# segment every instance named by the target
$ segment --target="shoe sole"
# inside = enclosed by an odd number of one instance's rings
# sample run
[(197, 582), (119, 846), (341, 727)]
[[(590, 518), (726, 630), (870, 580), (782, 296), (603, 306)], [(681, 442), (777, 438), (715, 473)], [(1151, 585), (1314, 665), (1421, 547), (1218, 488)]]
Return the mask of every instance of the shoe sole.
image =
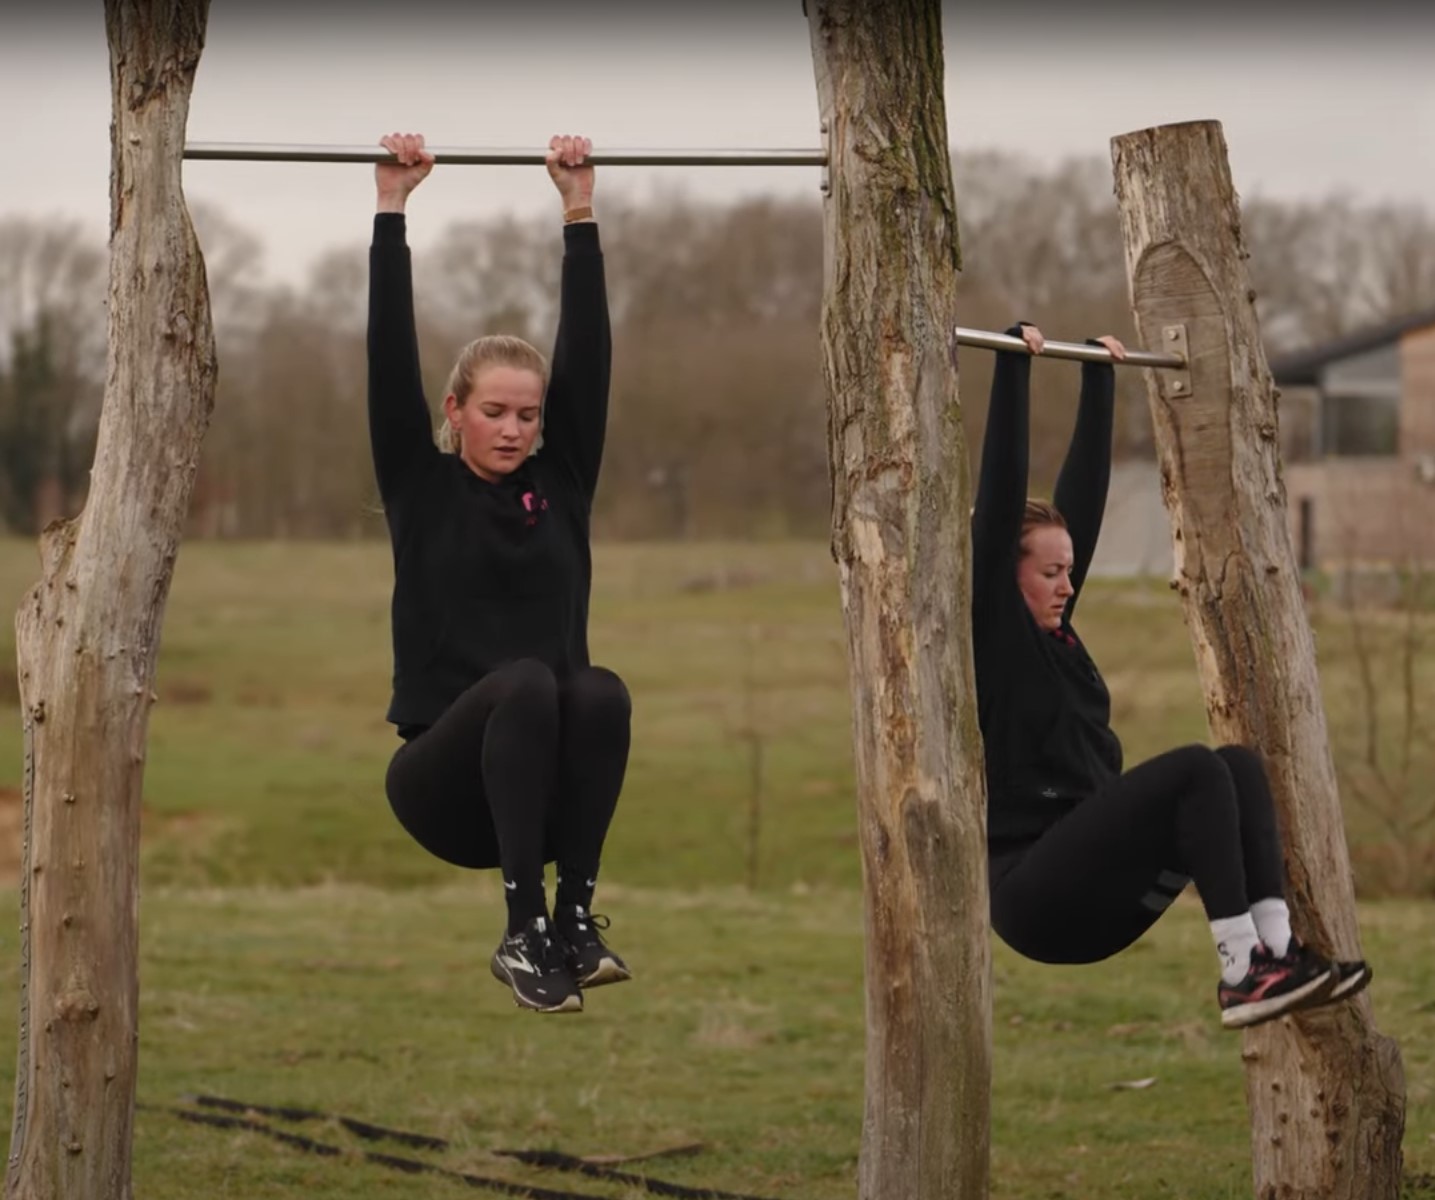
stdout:
[(626, 981), (632, 978), (631, 971), (610, 957), (604, 957), (596, 969), (587, 976), (577, 981), (581, 988), (589, 988)]
[(1328, 998), (1330, 1002), (1348, 999), (1364, 990), (1371, 983), (1372, 971), (1366, 966), (1354, 974), (1338, 982)]
[(1334, 972), (1328, 970), (1320, 976), (1299, 988), (1265, 1000), (1255, 1001), (1223, 1010), (1221, 1016), (1222, 1026), (1229, 1029), (1244, 1029), (1307, 1008), (1326, 1002), (1335, 985)]
[(1353, 997), (1365, 989), (1370, 981), (1371, 972), (1368, 966), (1347, 977), (1341, 978), (1337, 971), (1332, 971), (1335, 981), (1333, 986), (1327, 994), (1314, 996), (1303, 1002), (1291, 1011), (1304, 1011), (1319, 1007), (1329, 1006)]
[(576, 993), (567, 996), (557, 1005), (543, 1005), (529, 1000), (521, 995), (514, 983), (512, 974), (495, 962), (490, 961), (491, 972), (495, 978), (509, 987), (512, 992), (516, 1006), (531, 1011), (547, 1014), (578, 1012), (583, 1011), (583, 1003), (581, 995)]

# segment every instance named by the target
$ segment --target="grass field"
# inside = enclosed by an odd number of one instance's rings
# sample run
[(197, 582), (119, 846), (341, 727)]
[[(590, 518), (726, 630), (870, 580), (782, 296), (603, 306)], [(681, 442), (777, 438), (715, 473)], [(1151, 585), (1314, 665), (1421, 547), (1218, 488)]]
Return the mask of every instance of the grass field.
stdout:
[[(256, 1103), (305, 1106), (444, 1136), (452, 1145), (433, 1160), (459, 1170), (618, 1198), (632, 1189), (518, 1166), (491, 1153), (502, 1146), (623, 1154), (700, 1141), (701, 1153), (656, 1160), (645, 1168), (672, 1181), (797, 1200), (851, 1196), (861, 1120), (861, 927), (844, 660), (834, 572), (821, 545), (599, 547), (592, 636), (595, 658), (623, 674), (635, 698), (634, 753), (599, 896), (639, 982), (594, 993), (582, 1017), (546, 1020), (517, 1013), (485, 970), (503, 908), (493, 882), (432, 861), (396, 827), (382, 795), (382, 772), (396, 741), (383, 721), (389, 665), (387, 551), (376, 545), (192, 545), (184, 548), (168, 613), (147, 770), (143, 847), (141, 1101), (136, 1147), (137, 1197), (438, 1197), (474, 1193), (459, 1182), (387, 1170), (352, 1153), (322, 1159), (249, 1131), (202, 1128), (166, 1111), (188, 1093), (216, 1093)], [(1099, 968), (1038, 968), (995, 946), (994, 1196), (1012, 1200), (1177, 1197), (1206, 1200), (1251, 1194), (1239, 1043), (1213, 1017), (1214, 960), (1197, 905), (1183, 900), (1138, 948)], [(1112, 686), (1129, 760), (1206, 735), (1201, 700), (1177, 603), (1164, 586), (1095, 583), (1080, 623)], [(1435, 920), (1428, 899), (1363, 901), (1362, 928), (1381, 975), (1373, 994), (1378, 1022), (1404, 1045), (1410, 1107), (1405, 1151), (1411, 1175), (1435, 1174)], [(1366, 727), (1348, 630), (1335, 615), (1317, 622), (1333, 735)], [(1364, 890), (1375, 892), (1390, 851), (1373, 816), (1355, 806), (1346, 814)], [(0, 811), (14, 831), (21, 741), (12, 685), (0, 725)], [(0, 544), (0, 605), (10, 612), (37, 569), (29, 543)], [(1394, 678), (1399, 623), (1377, 618), (1369, 629), (1381, 678)], [(0, 1104), (11, 1100), (14, 1021), (0, 1020)], [(334, 1124), (283, 1126), (353, 1152), (361, 1144)], [(0, 977), (0, 1016), (15, 1009), (15, 934)], [(1378, 741), (1398, 741), (1387, 696)], [(1420, 745), (1410, 775), (1435, 780)], [(761, 788), (753, 792), (754, 741), (761, 741)], [(1153, 1077), (1147, 1090), (1114, 1090), (1113, 1083)], [(1415, 681), (1429, 712), (1431, 680)]]

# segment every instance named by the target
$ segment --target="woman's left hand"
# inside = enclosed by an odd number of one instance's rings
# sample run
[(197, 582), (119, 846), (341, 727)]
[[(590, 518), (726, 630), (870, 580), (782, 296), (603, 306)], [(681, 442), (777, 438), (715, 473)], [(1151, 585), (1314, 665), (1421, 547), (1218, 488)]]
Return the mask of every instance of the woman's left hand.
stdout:
[(1126, 356), (1126, 349), (1121, 341), (1112, 335), (1104, 335), (1094, 339), (1108, 350), (1116, 361), (1124, 360)]
[(594, 168), (585, 162), (592, 149), (591, 139), (580, 136), (556, 135), (550, 139), (546, 160), (547, 169), (559, 192), (566, 210), (590, 206), (594, 188)]

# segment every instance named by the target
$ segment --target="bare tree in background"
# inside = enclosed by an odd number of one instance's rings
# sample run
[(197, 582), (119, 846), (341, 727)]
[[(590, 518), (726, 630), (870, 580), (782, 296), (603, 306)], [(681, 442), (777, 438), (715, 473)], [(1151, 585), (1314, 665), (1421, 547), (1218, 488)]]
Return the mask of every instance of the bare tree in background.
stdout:
[(50, 520), (77, 511), (83, 499), (93, 452), (104, 376), (104, 252), (71, 221), (12, 218), (0, 221), (0, 526), (16, 533), (35, 534)]
[(1361, 327), (1435, 306), (1435, 214), (1414, 205), (1360, 204), (1346, 197), (1336, 196), (1308, 202), (1249, 201), (1242, 207), (1253, 254), (1250, 266), (1268, 349), (1288, 350), (1331, 339)]
[(258, 235), (239, 224), (217, 205), (205, 202), (190, 204), (191, 217), (204, 258), (214, 324), (224, 356), (229, 359), (230, 341), (248, 336), (252, 338), (269, 294), (265, 279), (263, 243)]
[[(829, 505), (821, 374), (814, 330), (821, 299), (821, 210), (817, 195), (715, 203), (669, 187), (640, 200), (611, 197), (602, 214), (617, 352), (608, 464), (594, 519), (604, 537), (813, 535), (826, 524)], [(267, 281), (260, 238), (213, 205), (199, 205), (193, 217), (206, 257), (225, 375), (195, 494), (194, 532), (213, 535), (345, 537), (381, 533), (367, 449), (351, 432), (362, 398), (366, 247), (358, 241), (324, 252), (297, 285)], [(961, 324), (1000, 329), (1019, 317), (1039, 321), (1051, 336), (1078, 338), (1107, 331), (1135, 341), (1120, 265), (1120, 228), (1102, 163), (1082, 157), (1048, 169), (1001, 151), (954, 154), (968, 254), (956, 296)], [(47, 218), (0, 220), (0, 437), (17, 468), (0, 467), (13, 497), (5, 509), (13, 526), (30, 529), (38, 515), (77, 511), (86, 481), (83, 472), (62, 487), (53, 468), (37, 490), (21, 476), (46, 462), (86, 463), (91, 453), (103, 372), (103, 248), (67, 222)], [(1286, 350), (1435, 304), (1435, 219), (1427, 209), (1329, 197), (1311, 202), (1251, 200), (1245, 214), (1264, 338), (1271, 350)], [(476, 335), (501, 330), (551, 345), (560, 252), (552, 213), (451, 223), (415, 259), (419, 335), (428, 393), (436, 404), (457, 348)], [(1076, 382), (1068, 365), (1037, 362), (1035, 366), (1031, 472), (1035, 491), (1050, 488), (1069, 437)], [(1116, 457), (1152, 457), (1152, 422), (1137, 372), (1117, 379)], [(978, 352), (962, 358), (965, 430), (972, 445), (980, 445), (992, 361)], [(23, 392), (5, 381), (17, 337), (28, 355)]]
[(104, 282), (105, 258), (103, 246), (86, 235), (78, 223), (58, 218), (0, 217), (0, 345), (6, 345), (18, 330), (33, 329), (42, 317), (60, 318), (84, 335), (81, 352), (104, 363)]

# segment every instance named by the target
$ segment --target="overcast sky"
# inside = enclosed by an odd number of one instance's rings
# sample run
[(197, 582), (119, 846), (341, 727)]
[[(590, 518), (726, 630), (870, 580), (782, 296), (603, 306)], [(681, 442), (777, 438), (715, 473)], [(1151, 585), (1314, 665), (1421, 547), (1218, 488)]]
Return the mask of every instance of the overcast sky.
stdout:
[[(610, 147), (816, 145), (818, 121), (806, 22), (798, 0), (587, 0), (350, 2), (212, 0), (208, 38), (194, 93), (188, 133), (195, 140), (367, 143), (388, 129), (418, 129), (439, 145), (542, 145), (552, 131), (581, 132)], [(1435, 202), (1435, 6), (1382, 1), (1328, 7), (1213, 0), (1203, 4), (1102, 3), (1054, 7), (1029, 1), (1001, 4), (948, 3), (944, 11), (949, 129), (958, 149), (1004, 148), (1048, 164), (1076, 155), (1107, 156), (1110, 136), (1152, 124), (1214, 117), (1224, 125), (1241, 193), (1312, 199), (1338, 189), (1361, 198)], [(0, 105), (11, 125), (0, 178), (0, 215), (67, 213), (103, 235), (107, 218), (109, 87), (101, 0), (0, 4)], [(263, 237), (270, 275), (295, 280), (324, 248), (367, 240), (372, 181), (364, 166), (190, 163), (185, 186)], [(411, 241), (420, 246), (451, 219), (555, 204), (542, 168), (454, 168), (436, 172), (411, 204)], [(602, 174), (599, 190), (644, 194), (668, 184), (720, 198), (769, 189), (817, 194), (815, 169), (614, 169)]]

